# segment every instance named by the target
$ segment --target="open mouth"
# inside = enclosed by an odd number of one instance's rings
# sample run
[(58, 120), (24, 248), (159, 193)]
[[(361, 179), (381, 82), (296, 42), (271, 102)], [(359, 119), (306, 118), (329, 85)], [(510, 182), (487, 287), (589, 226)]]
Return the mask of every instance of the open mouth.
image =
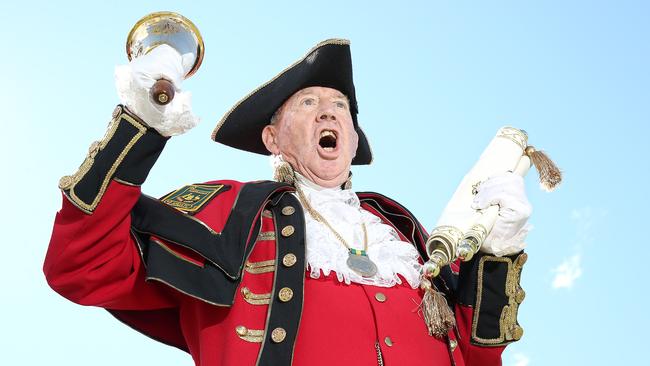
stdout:
[(337, 137), (335, 132), (331, 130), (323, 130), (320, 134), (319, 143), (320, 147), (322, 147), (324, 151), (330, 152), (334, 151), (336, 149), (337, 143)]

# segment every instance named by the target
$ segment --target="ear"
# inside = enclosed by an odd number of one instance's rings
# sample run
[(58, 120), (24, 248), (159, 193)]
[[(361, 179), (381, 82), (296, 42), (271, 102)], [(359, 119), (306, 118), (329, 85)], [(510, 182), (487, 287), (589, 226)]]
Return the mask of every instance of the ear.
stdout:
[(351, 141), (352, 147), (352, 158), (353, 160), (355, 156), (356, 158), (357, 149), (358, 151), (359, 136), (356, 130), (357, 129), (354, 129)]
[(272, 125), (267, 125), (262, 132), (262, 139), (265, 146), (269, 152), (276, 155), (280, 154), (280, 150), (276, 142), (277, 133), (276, 126)]

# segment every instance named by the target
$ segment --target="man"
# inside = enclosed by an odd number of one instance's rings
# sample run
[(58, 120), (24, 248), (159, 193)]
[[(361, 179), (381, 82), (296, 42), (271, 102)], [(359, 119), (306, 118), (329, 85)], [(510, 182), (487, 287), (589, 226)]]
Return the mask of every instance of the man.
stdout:
[[(426, 257), (426, 232), (410, 212), (393, 200), (376, 193), (353, 193), (349, 187), (351, 164), (369, 164), (373, 157), (366, 137), (357, 121), (357, 106), (348, 41), (331, 39), (318, 44), (303, 58), (235, 105), (218, 124), (212, 139), (245, 151), (274, 155), (279, 182), (262, 181), (246, 183), (223, 180), (185, 186), (158, 200), (141, 194), (140, 187), (170, 135), (181, 133), (194, 124), (184, 94), (169, 107), (155, 107), (149, 100), (149, 87), (161, 76), (180, 86), (183, 67), (181, 55), (163, 45), (118, 72), (118, 89), (126, 106), (118, 106), (105, 138), (94, 146), (76, 174), (62, 178), (63, 207), (57, 215), (44, 269), (50, 287), (78, 304), (104, 307), (121, 321), (157, 340), (190, 352), (197, 365), (499, 365), (505, 345), (522, 337), (515, 312), (524, 295), (517, 282), (526, 255), (520, 253), (521, 245), (510, 256), (496, 257), (484, 252), (469, 262), (444, 268), (440, 276), (433, 280), (434, 290), (444, 294), (457, 322), (436, 336), (431, 336), (418, 307), (422, 299), (420, 268)], [(501, 205), (501, 210), (510, 210), (509, 220), (496, 223), (513, 238), (523, 230), (529, 211), (521, 179), (508, 174), (498, 179), (498, 189), (480, 189), (476, 202)], [(495, 186), (490, 179), (481, 186)]]

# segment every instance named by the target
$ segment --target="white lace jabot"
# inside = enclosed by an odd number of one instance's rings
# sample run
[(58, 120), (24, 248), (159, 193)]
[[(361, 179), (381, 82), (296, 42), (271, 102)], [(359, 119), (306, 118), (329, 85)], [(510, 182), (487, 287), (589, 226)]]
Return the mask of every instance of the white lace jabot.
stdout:
[(420, 265), (418, 261), (419, 255), (413, 244), (402, 241), (392, 227), (382, 223), (379, 218), (360, 207), (359, 199), (353, 191), (336, 188), (323, 188), (296, 174), (296, 183), (302, 190), (312, 207), (321, 214), (352, 248), (363, 249), (363, 238), (362, 221), (366, 224), (368, 236), (368, 256), (377, 265), (378, 271), (373, 277), (363, 277), (350, 269), (346, 264), (349, 254), (348, 249), (337, 239), (329, 228), (312, 218), (305, 209), (306, 237), (306, 264), (312, 278), (320, 278), (321, 272), (326, 276), (334, 271), (339, 281), (349, 284), (352, 282), (383, 287), (391, 287), (402, 282), (398, 274), (404, 278), (412, 288), (418, 288)]

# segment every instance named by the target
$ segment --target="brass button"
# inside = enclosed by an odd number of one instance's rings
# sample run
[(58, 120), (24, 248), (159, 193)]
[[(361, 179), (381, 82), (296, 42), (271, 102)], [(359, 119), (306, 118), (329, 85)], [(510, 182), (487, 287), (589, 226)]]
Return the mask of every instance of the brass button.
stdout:
[(247, 299), (250, 298), (251, 294), (251, 292), (247, 287), (243, 287), (241, 290), (243, 297)]
[(287, 253), (283, 258), (282, 262), (285, 267), (292, 267), (297, 261), (297, 257), (292, 253)]
[(287, 237), (291, 236), (295, 232), (295, 228), (291, 225), (286, 225), (281, 231), (282, 236)]
[(272, 341), (276, 343), (280, 343), (284, 341), (286, 337), (286, 331), (284, 328), (278, 327), (273, 330), (271, 336)]
[(278, 296), (281, 302), (287, 302), (291, 300), (293, 296), (293, 292), (291, 288), (285, 287), (279, 291)]
[(521, 288), (520, 288), (516, 291), (515, 296), (515, 301), (519, 304), (521, 304), (525, 298), (525, 291)]
[(283, 215), (287, 216), (291, 215), (295, 213), (295, 208), (292, 206), (284, 206), (281, 211)]
[(452, 352), (455, 350), (458, 344), (459, 343), (455, 340), (454, 339), (450, 339), (449, 341), (449, 345)]
[(385, 302), (387, 298), (386, 297), (383, 293), (379, 292), (378, 291), (375, 295), (375, 299), (379, 302)]
[(241, 326), (237, 326), (235, 330), (236, 330), (236, 333), (240, 336), (246, 336), (248, 333), (248, 329), (244, 326), (239, 325)]
[(393, 342), (390, 337), (385, 337), (384, 341), (387, 346), (391, 347), (393, 346)]

